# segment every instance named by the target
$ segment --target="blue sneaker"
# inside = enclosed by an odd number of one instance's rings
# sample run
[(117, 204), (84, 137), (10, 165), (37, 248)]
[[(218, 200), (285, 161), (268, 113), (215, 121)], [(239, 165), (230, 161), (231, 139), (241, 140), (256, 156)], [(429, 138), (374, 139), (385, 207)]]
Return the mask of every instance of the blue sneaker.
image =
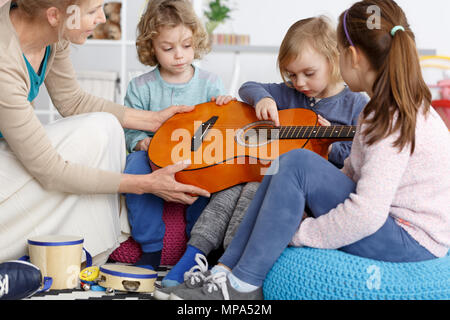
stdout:
[[(51, 285), (51, 278), (43, 278), (39, 268), (29, 262), (21, 260), (14, 260), (0, 263), (0, 300), (17, 300), (29, 297), (38, 292), (48, 290)], [(40, 288), (44, 284), (43, 289)]]
[(195, 257), (195, 261), (197, 262), (197, 265), (193, 266), (190, 270), (184, 273), (184, 282), (178, 285), (169, 287), (165, 287), (160, 289), (156, 289), (154, 293), (154, 298), (158, 300), (168, 300), (172, 292), (181, 288), (186, 289), (198, 288), (203, 286), (205, 279), (211, 275), (210, 271), (208, 269), (208, 263), (206, 257), (203, 255), (198, 253)]

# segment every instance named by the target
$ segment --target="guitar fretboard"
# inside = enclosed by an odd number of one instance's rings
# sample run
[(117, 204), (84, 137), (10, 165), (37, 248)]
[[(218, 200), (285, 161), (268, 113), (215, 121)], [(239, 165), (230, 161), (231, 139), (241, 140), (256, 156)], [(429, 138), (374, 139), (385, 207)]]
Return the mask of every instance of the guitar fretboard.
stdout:
[(355, 134), (356, 130), (356, 126), (351, 126), (337, 125), (335, 126), (282, 126), (277, 128), (261, 127), (255, 129), (259, 131), (263, 129), (273, 131), (269, 134), (273, 137), (274, 133), (278, 130), (278, 139), (315, 139), (313, 138), (322, 139), (330, 139), (349, 138), (353, 138)]

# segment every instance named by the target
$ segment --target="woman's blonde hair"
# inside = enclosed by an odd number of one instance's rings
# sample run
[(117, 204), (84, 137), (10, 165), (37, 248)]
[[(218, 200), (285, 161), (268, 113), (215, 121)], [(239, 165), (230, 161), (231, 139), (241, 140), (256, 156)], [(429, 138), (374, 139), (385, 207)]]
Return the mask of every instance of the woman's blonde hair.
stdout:
[(165, 27), (173, 28), (183, 24), (192, 31), (193, 37), (194, 58), (198, 59), (210, 51), (209, 39), (202, 23), (196, 15), (191, 3), (187, 0), (151, 0), (138, 25), (138, 34), (136, 42), (137, 51), (140, 62), (145, 65), (156, 66), (158, 63), (153, 46), (153, 41), (159, 34), (160, 28)]
[(57, 8), (64, 14), (66, 13), (66, 9), (71, 5), (80, 3), (83, 0), (15, 0), (11, 2), (18, 4), (16, 5), (30, 17), (36, 17), (44, 10), (53, 7)]
[(342, 81), (339, 68), (339, 53), (337, 49), (337, 37), (336, 32), (331, 23), (331, 20), (325, 16), (316, 17), (299, 20), (292, 25), (287, 32), (281, 44), (279, 51), (277, 64), (282, 78), (286, 85), (290, 85), (288, 81), (289, 77), (286, 66), (300, 56), (304, 47), (309, 45), (319, 53), (326, 57), (329, 63), (330, 69), (330, 79), (333, 85)]

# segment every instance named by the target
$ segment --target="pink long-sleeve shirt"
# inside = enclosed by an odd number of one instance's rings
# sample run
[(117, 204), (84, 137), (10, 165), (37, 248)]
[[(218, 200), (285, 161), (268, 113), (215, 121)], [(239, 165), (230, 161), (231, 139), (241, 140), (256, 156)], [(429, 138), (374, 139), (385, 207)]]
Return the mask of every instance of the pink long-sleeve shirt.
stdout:
[(363, 142), (365, 138), (361, 133), (365, 126), (359, 126), (355, 135), (350, 156), (346, 160), (342, 171), (357, 183), (355, 193), (350, 194), (349, 198), (326, 214), (316, 218), (306, 218), (300, 225), (291, 242), (294, 246), (304, 246), (328, 249), (336, 249), (351, 244), (372, 234), (382, 227), (389, 215), (419, 243), (437, 257), (445, 256), (450, 246), (450, 132), (433, 108), (425, 117), (421, 111), (417, 118), (415, 152), (410, 155), (410, 144), (400, 152), (392, 145), (399, 133), (394, 134), (370, 146)]

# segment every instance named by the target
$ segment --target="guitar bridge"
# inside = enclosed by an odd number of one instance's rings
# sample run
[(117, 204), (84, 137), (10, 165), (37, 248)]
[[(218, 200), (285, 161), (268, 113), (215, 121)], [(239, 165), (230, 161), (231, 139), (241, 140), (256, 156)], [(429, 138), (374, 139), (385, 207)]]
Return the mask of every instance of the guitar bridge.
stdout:
[(202, 143), (204, 138), (207, 134), (209, 130), (213, 127), (218, 118), (218, 116), (213, 116), (208, 120), (200, 125), (200, 126), (196, 131), (194, 135), (191, 140), (191, 151), (195, 151), (199, 148)]

